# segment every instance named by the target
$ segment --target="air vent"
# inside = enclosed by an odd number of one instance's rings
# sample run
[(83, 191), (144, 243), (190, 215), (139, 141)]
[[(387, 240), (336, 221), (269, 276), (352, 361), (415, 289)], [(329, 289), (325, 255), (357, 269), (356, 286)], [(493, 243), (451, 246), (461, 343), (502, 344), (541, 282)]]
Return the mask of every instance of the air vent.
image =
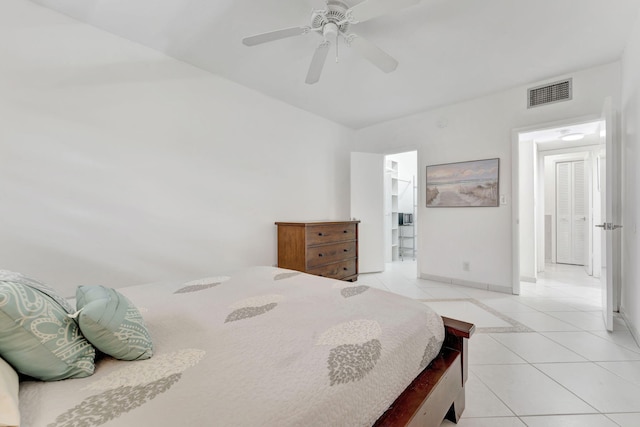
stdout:
[(572, 100), (572, 79), (568, 79), (566, 80), (560, 81), (549, 84), (528, 89), (528, 108), (564, 101)]

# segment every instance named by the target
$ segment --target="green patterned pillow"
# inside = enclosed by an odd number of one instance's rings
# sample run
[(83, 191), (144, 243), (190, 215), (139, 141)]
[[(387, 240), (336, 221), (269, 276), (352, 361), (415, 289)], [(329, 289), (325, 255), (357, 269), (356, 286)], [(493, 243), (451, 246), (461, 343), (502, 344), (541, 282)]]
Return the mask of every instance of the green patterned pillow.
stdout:
[(40, 380), (49, 381), (90, 376), (94, 371), (95, 350), (81, 334), (76, 322), (68, 316), (67, 310), (71, 308), (64, 298), (59, 297), (54, 290), (40, 283), (16, 273), (0, 271), (0, 356), (12, 365), (17, 371)]
[(139, 360), (151, 358), (153, 351), (152, 341), (140, 312), (129, 299), (115, 290), (101, 286), (79, 286), (76, 292), (76, 303), (78, 312), (78, 321), (83, 335), (99, 350), (117, 359), (124, 360)]

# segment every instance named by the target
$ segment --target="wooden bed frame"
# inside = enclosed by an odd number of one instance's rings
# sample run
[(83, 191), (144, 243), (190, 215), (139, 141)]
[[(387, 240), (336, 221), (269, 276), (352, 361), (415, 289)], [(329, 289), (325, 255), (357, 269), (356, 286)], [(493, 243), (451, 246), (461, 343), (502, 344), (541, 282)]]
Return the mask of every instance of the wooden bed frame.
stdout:
[(467, 342), (475, 330), (475, 325), (454, 319), (443, 317), (445, 329), (445, 339), (440, 353), (416, 378), (377, 421), (373, 426), (408, 426), (439, 427), (445, 418), (457, 423), (464, 409), (465, 403), (465, 391), (464, 387), (468, 374), (468, 361)]

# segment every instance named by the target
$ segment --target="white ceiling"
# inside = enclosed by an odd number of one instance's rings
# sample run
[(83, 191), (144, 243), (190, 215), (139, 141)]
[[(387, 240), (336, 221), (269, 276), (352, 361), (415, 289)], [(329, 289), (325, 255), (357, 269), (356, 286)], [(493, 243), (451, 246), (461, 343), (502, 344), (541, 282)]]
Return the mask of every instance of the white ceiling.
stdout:
[[(358, 128), (432, 108), (476, 97), (518, 85), (541, 81), (559, 75), (614, 61), (620, 58), (632, 26), (637, 20), (640, 0), (426, 0), (415, 6), (352, 26), (352, 31), (376, 44), (399, 61), (397, 70), (389, 74), (383, 73), (345, 46), (340, 44), (340, 62), (336, 64), (330, 53), (319, 83), (307, 86), (304, 81), (312, 54), (322, 38), (314, 33), (251, 47), (241, 44), (243, 37), (282, 28), (308, 25), (312, 8), (323, 8), (323, 0), (31, 0), (38, 3), (131, 40), (153, 48), (287, 103), (353, 128)], [(352, 6), (362, 0), (347, 0)]]

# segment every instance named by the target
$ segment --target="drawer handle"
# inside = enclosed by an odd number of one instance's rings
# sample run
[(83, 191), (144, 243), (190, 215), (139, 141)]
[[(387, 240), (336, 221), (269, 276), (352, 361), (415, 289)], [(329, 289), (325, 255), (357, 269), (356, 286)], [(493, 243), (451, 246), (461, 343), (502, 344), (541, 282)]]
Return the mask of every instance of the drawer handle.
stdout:
[(319, 231), (318, 236), (323, 236), (323, 234), (324, 233), (320, 232)]
[(346, 271), (349, 269), (347, 267), (343, 267), (343, 270)]
[(325, 255), (323, 253), (319, 253), (318, 255), (319, 257), (323, 257)]
[(349, 250), (345, 248), (344, 250), (343, 248), (343, 252), (348, 252)]
[(348, 233), (348, 230), (344, 230), (343, 233)]

